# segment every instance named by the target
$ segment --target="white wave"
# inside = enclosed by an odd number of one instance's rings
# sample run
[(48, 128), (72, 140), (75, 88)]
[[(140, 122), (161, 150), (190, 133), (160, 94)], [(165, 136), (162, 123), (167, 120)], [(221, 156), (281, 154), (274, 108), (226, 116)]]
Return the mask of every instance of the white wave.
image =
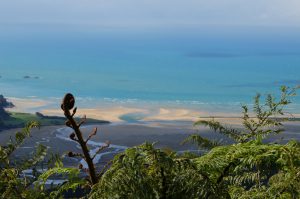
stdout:
[(24, 147), (20, 147), (18, 148), (25, 149), (33, 149), (35, 147), (31, 147), (25, 146)]
[[(32, 174), (33, 173), (33, 169), (25, 169), (27, 170), (23, 170), (22, 173), (26, 175), (27, 174)], [(47, 171), (47, 168), (43, 168), (45, 169), (37, 169), (37, 172), (43, 173), (43, 172)]]
[(49, 180), (45, 180), (47, 181), (43, 184), (48, 185), (58, 185), (62, 184), (68, 180), (54, 179), (47, 179)]

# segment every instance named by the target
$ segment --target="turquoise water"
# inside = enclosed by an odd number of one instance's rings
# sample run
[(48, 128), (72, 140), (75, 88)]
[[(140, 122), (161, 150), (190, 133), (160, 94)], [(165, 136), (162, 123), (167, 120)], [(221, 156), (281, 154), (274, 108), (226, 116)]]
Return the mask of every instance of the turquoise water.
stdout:
[[(300, 34), (285, 33), (271, 34), (267, 32), (261, 32), (253, 34), (246, 31), (221, 33), (200, 31), (142, 31), (133, 33), (129, 31), (122, 32), (114, 31), (85, 32), (75, 31), (51, 32), (47, 31), (25, 32), (21, 33), (15, 30), (0, 33), (0, 93), (12, 97), (26, 97), (35, 96), (39, 98), (60, 97), (66, 92), (72, 92), (77, 96), (83, 98), (130, 102), (146, 101), (158, 103), (172, 103), (180, 105), (186, 105), (217, 104), (227, 106), (243, 103), (250, 103), (253, 96), (258, 92), (264, 93), (269, 92), (275, 93), (281, 85), (295, 86), (300, 84)], [(300, 103), (299, 98), (295, 98), (295, 104)]]

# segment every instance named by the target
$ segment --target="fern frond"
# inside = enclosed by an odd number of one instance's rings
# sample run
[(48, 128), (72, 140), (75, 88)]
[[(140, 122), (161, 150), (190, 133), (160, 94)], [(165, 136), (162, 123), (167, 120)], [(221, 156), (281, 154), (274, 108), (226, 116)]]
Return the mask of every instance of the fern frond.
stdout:
[(185, 144), (190, 142), (195, 144), (199, 147), (197, 148), (211, 149), (217, 146), (218, 146), (222, 145), (220, 143), (216, 141), (212, 141), (197, 134), (191, 134), (193, 135), (189, 135), (181, 144)]
[(197, 126), (202, 125), (208, 127), (214, 131), (224, 135), (232, 139), (237, 142), (241, 141), (241, 132), (239, 130), (235, 129), (228, 128), (222, 125), (220, 122), (216, 121), (214, 119), (209, 121), (201, 120), (200, 120), (194, 123), (194, 126)]
[(36, 147), (36, 151), (32, 157), (27, 160), (23, 163), (21, 164), (20, 168), (23, 170), (30, 168), (34, 166), (38, 163), (44, 160), (47, 154), (47, 147), (43, 145), (42, 146), (41, 144)]

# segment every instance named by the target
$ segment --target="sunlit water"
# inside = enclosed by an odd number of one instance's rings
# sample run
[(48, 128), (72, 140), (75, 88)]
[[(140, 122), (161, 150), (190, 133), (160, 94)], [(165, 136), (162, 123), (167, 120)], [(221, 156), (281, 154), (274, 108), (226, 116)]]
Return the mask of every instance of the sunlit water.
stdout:
[[(254, 35), (244, 32), (237, 34), (210, 34), (199, 31), (175, 32), (170, 31), (139, 33), (101, 31), (97, 33), (81, 32), (65, 32), (52, 34), (48, 32), (23, 33), (15, 33), (11, 35), (6, 32), (0, 34), (0, 92), (6, 96), (24, 98), (32, 97), (48, 99), (53, 98), (60, 98), (67, 92), (71, 92), (82, 99), (89, 100), (88, 106), (93, 106), (93, 102), (102, 101), (108, 103), (116, 102), (134, 105), (141, 103), (153, 104), (157, 106), (164, 104), (181, 107), (191, 106), (223, 109), (228, 112), (234, 110), (242, 103), (251, 103), (251, 99), (257, 92), (264, 93), (276, 93), (281, 85), (295, 86), (300, 85), (300, 37), (296, 35), (274, 35), (265, 33), (260, 35)], [(291, 108), (295, 113), (298, 108), (299, 98), (294, 99), (295, 105)]]

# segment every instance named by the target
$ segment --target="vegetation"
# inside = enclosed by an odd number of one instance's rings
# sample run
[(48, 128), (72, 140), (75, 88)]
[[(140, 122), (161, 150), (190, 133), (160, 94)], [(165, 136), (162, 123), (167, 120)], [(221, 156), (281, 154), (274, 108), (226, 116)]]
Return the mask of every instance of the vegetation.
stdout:
[(300, 172), (300, 145), (295, 141), (291, 141), (285, 145), (273, 144), (263, 144), (257, 140), (249, 142), (217, 147), (213, 149), (207, 154), (194, 160), (199, 170), (206, 173), (211, 181), (221, 188), (232, 198), (300, 198), (300, 186), (299, 182)]
[(244, 129), (234, 129), (226, 127), (216, 121), (199, 121), (194, 125), (205, 125), (233, 140), (236, 144), (221, 146), (221, 142), (209, 140), (198, 135), (193, 135), (187, 138), (184, 142), (191, 141), (197, 143), (200, 148), (211, 149), (208, 153), (199, 157), (189, 158), (181, 157), (173, 153), (167, 153), (154, 147), (150, 144), (146, 144), (126, 150), (124, 154), (116, 156), (111, 167), (103, 176), (98, 184), (94, 187), (90, 198), (123, 198), (127, 196), (131, 198), (249, 198), (300, 198), (300, 186), (299, 182), (300, 172), (300, 144), (294, 140), (284, 145), (271, 143), (266, 145), (261, 141), (268, 135), (283, 132), (284, 109), (290, 102), (290, 98), (295, 95), (295, 90), (282, 87), (281, 97), (277, 101), (273, 96), (268, 95), (264, 104), (260, 103), (260, 95), (256, 95), (253, 110), (254, 114), (251, 118), (247, 106), (243, 106), (243, 123)]
[(173, 153), (169, 154), (153, 147), (153, 145), (147, 143), (143, 145), (126, 150), (124, 154), (116, 156), (111, 167), (103, 176), (98, 184), (94, 186), (90, 197), (93, 198), (250, 198), (300, 198), (300, 186), (299, 182), (300, 172), (300, 147), (299, 143), (292, 141), (285, 145), (273, 144), (263, 144), (258, 141), (251, 141), (246, 143), (216, 147), (206, 155), (192, 159), (180, 157)]
[(35, 154), (29, 159), (20, 160), (16, 161), (12, 161), (12, 155), (15, 150), (19, 148), (24, 141), (24, 139), (30, 136), (30, 129), (39, 126), (37, 122), (28, 123), (22, 131), (16, 133), (15, 138), (10, 140), (10, 142), (5, 146), (0, 146), (0, 198), (42, 198), (46, 195), (40, 192), (36, 192), (30, 188), (34, 181), (35, 181), (35, 177), (31, 178), (27, 178), (27, 177), (23, 175), (22, 171), (26, 169), (36, 167), (37, 163), (44, 159), (46, 152), (46, 148), (40, 144), (36, 149)]
[[(2, 125), (3, 129), (14, 128), (22, 127), (27, 123), (31, 121), (35, 121), (39, 122), (40, 126), (62, 125), (66, 124), (65, 123), (65, 118), (63, 117), (53, 116), (49, 116), (41, 115), (43, 114), (37, 112), (36, 114), (26, 113), (10, 112), (8, 113), (10, 117), (4, 120)], [(89, 118), (86, 119), (86, 124), (110, 123), (109, 122), (109, 121), (100, 120)], [(0, 122), (0, 126), (1, 128), (1, 124)]]
[[(69, 137), (79, 143), (82, 149), (83, 154), (68, 153), (70, 157), (77, 156), (83, 157), (88, 164), (88, 171), (89, 176), (86, 180), (79, 177), (79, 168), (64, 168), (60, 161), (56, 161), (52, 168), (30, 181), (20, 175), (23, 168), (9, 162), (11, 151), (15, 150), (29, 134), (30, 125), (23, 133), (17, 134), (15, 142), (11, 142), (6, 146), (1, 148), (1, 167), (0, 190), (3, 198), (54, 198), (61, 197), (67, 190), (83, 190), (88, 198), (107, 198), (111, 199), (118, 198), (147, 198), (152, 199), (183, 198), (206, 198), (210, 199), (221, 198), (241, 198), (246, 199), (259, 198), (273, 198), (296, 199), (300, 198), (300, 143), (292, 140), (285, 144), (271, 143), (264, 143), (264, 138), (271, 134), (277, 134), (284, 131), (282, 123), (288, 119), (285, 108), (291, 101), (291, 97), (295, 96), (295, 90), (283, 86), (279, 100), (269, 94), (261, 105), (261, 95), (256, 95), (252, 113), (247, 106), (243, 106), (243, 128), (235, 129), (221, 124), (215, 120), (195, 122), (195, 126), (204, 125), (225, 136), (232, 140), (233, 144), (229, 144), (216, 140), (209, 140), (199, 135), (192, 135), (186, 139), (185, 143), (192, 142), (207, 150), (206, 154), (199, 155), (191, 154), (178, 154), (169, 150), (156, 149), (154, 144), (148, 143), (127, 149), (126, 151), (115, 156), (109, 167), (98, 174), (93, 163), (93, 156), (90, 152), (87, 143), (97, 131), (92, 132), (88, 138), (83, 139), (80, 127), (84, 120), (77, 122), (74, 118), (77, 108), (74, 108), (75, 98), (70, 94), (66, 95), (61, 106), (67, 119), (66, 125), (75, 130)], [(44, 194), (50, 190), (45, 190), (44, 183), (50, 176), (59, 174), (66, 176), (66, 182), (57, 187), (54, 187), (50, 194)], [(31, 166), (41, 159), (41, 153), (37, 151), (37, 156), (30, 161), (19, 165)], [(30, 188), (29, 184), (35, 184), (35, 188)], [(34, 189), (40, 190), (33, 193)], [(104, 148), (99, 148), (99, 152)]]
[(3, 95), (0, 95), (0, 129), (1, 131), (1, 126), (4, 126), (4, 121), (10, 118), (9, 114), (6, 112), (5, 108), (12, 108), (14, 105), (10, 102), (8, 102), (6, 98), (5, 99)]
[(194, 161), (183, 157), (178, 157), (175, 152), (167, 153), (158, 149), (155, 149), (153, 144), (146, 143), (140, 146), (131, 148), (126, 150), (125, 153), (116, 156), (111, 167), (103, 176), (98, 184), (94, 187), (90, 197), (93, 198), (171, 198), (205, 198), (209, 196), (217, 196), (218, 191), (211, 183), (207, 176), (197, 169), (197, 166)]
[[(46, 116), (41, 113), (37, 112), (34, 114), (28, 113), (8, 112), (4, 109), (15, 107), (13, 103), (8, 101), (7, 100), (3, 95), (0, 95), (0, 131), (5, 129), (16, 128), (24, 127), (28, 122), (34, 121), (38, 122), (40, 126), (60, 125), (64, 125), (65, 123), (65, 119), (64, 117), (54, 116)], [(109, 121), (100, 120), (89, 118), (87, 118), (86, 121), (87, 124), (104, 123), (109, 123)]]
[[(278, 134), (284, 131), (283, 124), (284, 121), (289, 121), (291, 115), (285, 112), (285, 108), (291, 103), (291, 97), (294, 97), (296, 94), (296, 89), (290, 89), (284, 86), (281, 89), (281, 94), (280, 99), (276, 100), (276, 98), (270, 94), (267, 95), (263, 104), (261, 104), (261, 95), (257, 94), (254, 99), (253, 111), (249, 114), (249, 107), (245, 105), (242, 106), (243, 112), (242, 120), (243, 128), (241, 129), (236, 129), (225, 126), (218, 122), (213, 119), (209, 121), (204, 120), (200, 120), (194, 123), (194, 126), (202, 125), (207, 126), (214, 131), (225, 136), (232, 141), (236, 143), (243, 143), (248, 142), (252, 140), (261, 140), (271, 134)], [(192, 142), (197, 144), (199, 148), (211, 148), (223, 144), (219, 141), (214, 140), (212, 141), (207, 139), (197, 134), (195, 134), (188, 137), (183, 143)]]

